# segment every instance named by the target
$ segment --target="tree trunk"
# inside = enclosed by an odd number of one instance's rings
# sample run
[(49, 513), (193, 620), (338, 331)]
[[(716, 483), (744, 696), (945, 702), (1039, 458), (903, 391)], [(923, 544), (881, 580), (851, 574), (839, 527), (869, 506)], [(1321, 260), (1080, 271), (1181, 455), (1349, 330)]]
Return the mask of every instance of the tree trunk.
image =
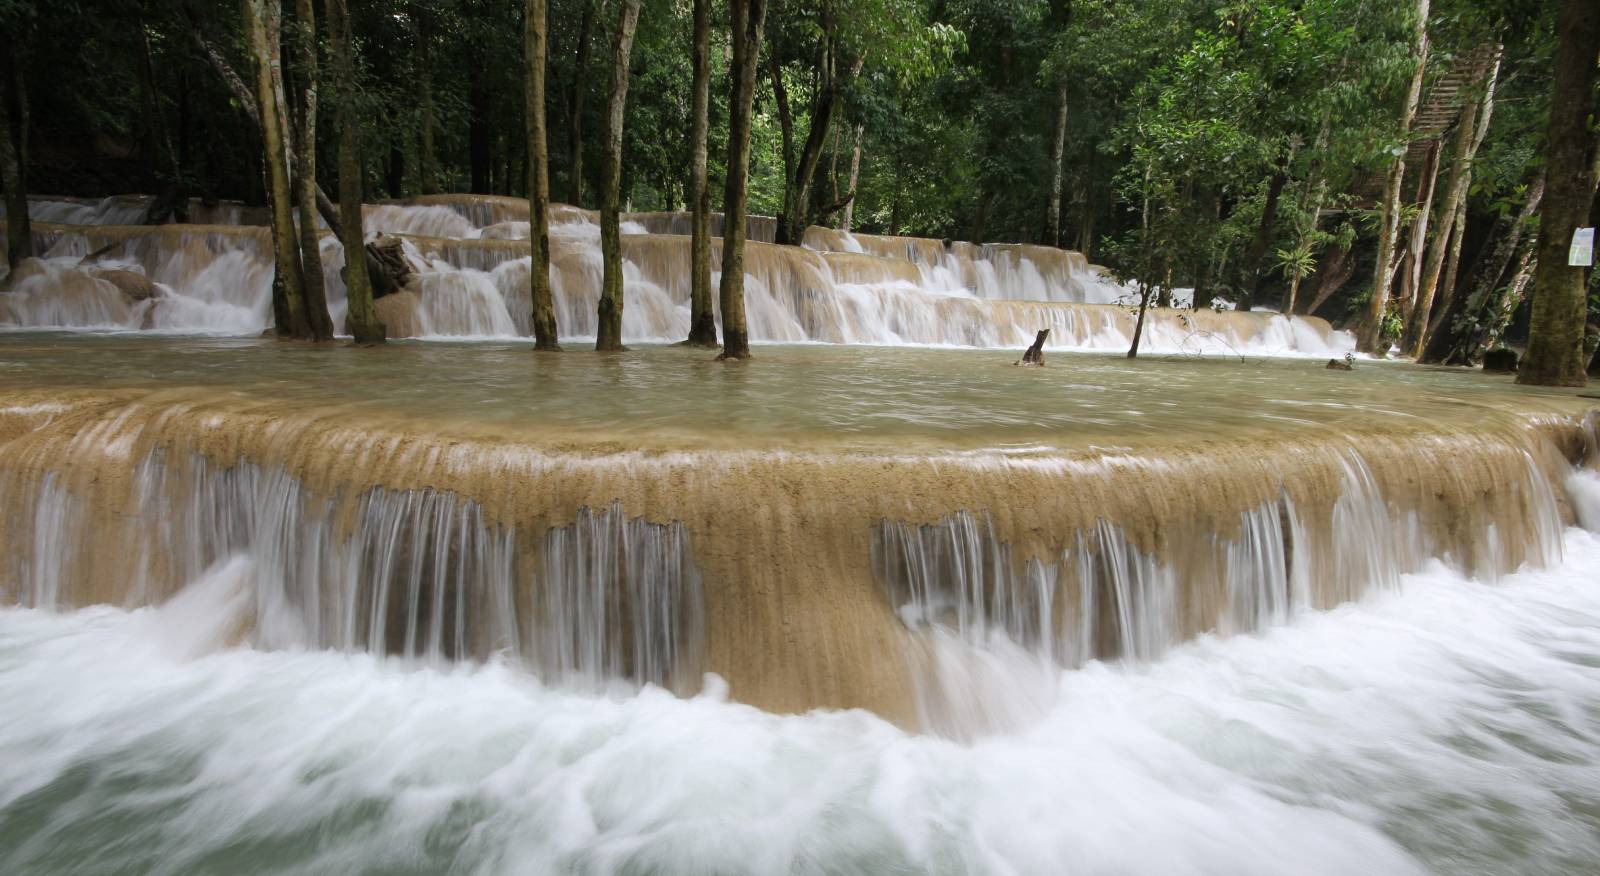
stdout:
[[(190, 6), (185, 8), (191, 24), (190, 35), (192, 41), (230, 91), (239, 109), (244, 115), (258, 137), (265, 137), (256, 97), (222, 56), (205, 38), (199, 29), (198, 19)], [(402, 284), (406, 275), (402, 265), (393, 265), (375, 255), (368, 247), (366, 261), (369, 275), (382, 294), (388, 294), (380, 290), (397, 288)], [(319, 185), (314, 185), (314, 191), (316, 208), (319, 216), (331, 228), (342, 227), (340, 212)], [(358, 185), (356, 191), (360, 194), (361, 162), (356, 163)], [(292, 164), (294, 152), (285, 144), (286, 159)]]
[(1595, 111), (1595, 84), (1600, 47), (1600, 4), (1590, 0), (1565, 0), (1557, 28), (1558, 42), (1554, 62), (1554, 81), (1546, 137), (1547, 188), (1541, 216), (1528, 350), (1519, 369), (1517, 383), (1531, 385), (1584, 386), (1587, 361), (1583, 349), (1587, 307), (1586, 285), (1590, 268), (1568, 265), (1568, 249), (1574, 230), (1588, 221), (1596, 187), (1596, 152), (1600, 145), (1589, 129), (1589, 121)]
[(1288, 180), (1288, 165), (1292, 158), (1292, 152), (1285, 152), (1280, 158), (1279, 166), (1269, 180), (1261, 217), (1256, 232), (1240, 266), (1245, 272), (1241, 286), (1241, 300), (1237, 304), (1237, 309), (1244, 311), (1250, 310), (1260, 295), (1266, 273), (1263, 268), (1266, 255), (1277, 219), (1278, 207), (1283, 190)]
[(717, 343), (715, 317), (712, 299), (710, 261), (710, 195), (708, 181), (708, 155), (711, 0), (693, 0), (693, 84), (691, 120), (691, 142), (692, 152), (690, 194), (692, 209), (691, 320), (687, 343), (692, 346), (715, 347)]
[(303, 292), (309, 336), (314, 340), (325, 341), (333, 338), (333, 326), (328, 312), (317, 222), (315, 167), (315, 139), (317, 104), (317, 54), (313, 0), (296, 0), (296, 21), (292, 39), (298, 95), (297, 106), (298, 112), (292, 188), (298, 212), (298, 235), (301, 254)]
[(750, 355), (744, 305), (744, 245), (746, 233), (748, 169), (752, 106), (767, 0), (729, 0), (731, 41), (733, 50), (729, 113), (728, 156), (723, 207), (725, 218), (722, 246), (722, 269), (720, 283), (720, 300), (723, 323), (723, 350), (718, 359), (745, 359)]
[(389, 197), (397, 199), (404, 197), (406, 165), (403, 139), (398, 133), (390, 132), (387, 158), (385, 164), (385, 182)]
[(1047, 237), (1046, 244), (1053, 247), (1059, 246), (1061, 241), (1060, 230), (1061, 199), (1064, 170), (1063, 163), (1068, 117), (1068, 99), (1069, 95), (1067, 83), (1064, 79), (1058, 84), (1057, 93), (1058, 104), (1054, 136), (1051, 152), (1051, 180), (1050, 199), (1047, 209)]
[(0, 61), (0, 142), (0, 184), (5, 193), (7, 236), (7, 261), (10, 268), (15, 268), (19, 262), (34, 255), (30, 216), (27, 198), (27, 181), (26, 144), (28, 133), (24, 78), (14, 51), (8, 50)]
[(419, 121), (419, 185), (423, 194), (437, 194), (440, 190), (435, 144), (435, 125), (433, 91), (433, 21), (425, 3), (414, 3), (411, 8), (415, 28), (417, 93)]
[(1429, 149), (1428, 156), (1418, 182), (1418, 189), (1414, 202), (1417, 210), (1407, 242), (1401, 291), (1397, 297), (1400, 312), (1406, 320), (1410, 318), (1422, 273), (1425, 248), (1440, 165), (1441, 146), (1436, 140)]
[(1135, 328), (1130, 347), (1126, 357), (1132, 360), (1137, 357), (1142, 338), (1142, 332), (1145, 322), (1147, 312), (1154, 288), (1150, 283), (1141, 280), (1141, 288), (1140, 299)]
[(853, 215), (858, 187), (864, 125), (859, 123), (855, 126), (854, 143), (850, 171), (848, 194), (843, 212), (840, 230), (847, 232), (851, 230), (853, 223)]
[(186, 195), (184, 191), (180, 162), (165, 127), (159, 92), (155, 83), (155, 72), (145, 19), (141, 14), (139, 21), (139, 48), (138, 79), (144, 117), (140, 122), (144, 150), (151, 165), (152, 179), (157, 182), (160, 194), (152, 203), (143, 220), (143, 224), (159, 224), (175, 213), (178, 221), (186, 221)]
[(1439, 208), (1441, 222), (1429, 247), (1424, 267), (1405, 329), (1401, 346), (1402, 354), (1420, 359), (1425, 346), (1428, 322), (1441, 275), (1452, 248), (1461, 245), (1454, 226), (1460, 206), (1465, 200), (1472, 176), (1471, 165), (1487, 125), (1499, 63), (1497, 55), (1484, 80), (1487, 91), (1484, 100), (1468, 102), (1462, 109), (1452, 149), (1453, 158), (1445, 189), (1445, 197)]
[(569, 157), (568, 201), (575, 207), (583, 207), (583, 154), (582, 145), (583, 107), (587, 89), (587, 70), (595, 9), (595, 0), (582, 0), (583, 9), (577, 39), (573, 80), (568, 96), (568, 125), (567, 134)]
[[(1379, 242), (1374, 283), (1366, 314), (1357, 327), (1357, 349), (1369, 353), (1378, 353), (1384, 317), (1389, 300), (1392, 276), (1389, 267), (1398, 238), (1401, 209), (1400, 201), (1405, 165), (1405, 155), (1403, 151), (1392, 160), (1387, 173), (1381, 208)], [(1402, 110), (1398, 131), (1403, 144), (1409, 136), (1419, 103), (1424, 79), (1428, 49), (1428, 23), (1430, 0), (1417, 0), (1416, 21), (1413, 42), (1413, 53), (1416, 60), (1410, 85)]]
[(251, 48), (256, 68), (256, 102), (259, 115), (270, 208), (275, 261), (273, 295), (276, 330), (279, 337), (302, 338), (310, 336), (306, 317), (300, 263), (292, 215), (293, 203), (287, 153), (288, 141), (281, 82), (280, 29), (280, 0), (243, 0)]
[(474, 67), (469, 74), (469, 110), (468, 133), (470, 192), (478, 194), (493, 194), (493, 163), (490, 122), (490, 93), (481, 70)]
[(793, 116), (782, 74), (782, 65), (775, 49), (768, 52), (768, 72), (780, 128), (784, 186), (783, 198), (776, 221), (775, 242), (779, 244), (791, 243), (787, 224), (791, 209), (791, 202), (795, 196), (793, 185), (795, 174), (795, 164), (793, 140)]
[(1310, 305), (1302, 311), (1306, 315), (1312, 315), (1346, 284), (1355, 271), (1355, 261), (1349, 249), (1335, 249), (1328, 263), (1322, 264), (1316, 292)]
[(528, 193), (530, 214), (532, 254), (530, 269), (531, 320), (536, 350), (559, 350), (558, 327), (554, 315), (550, 277), (548, 143), (545, 104), (545, 73), (547, 50), (547, 0), (525, 0), (525, 103), (526, 145), (528, 156)]
[(1523, 243), (1523, 236), (1529, 233), (1545, 192), (1545, 179), (1542, 174), (1527, 192), (1524, 203), (1517, 216), (1499, 218), (1474, 266), (1467, 296), (1458, 296), (1453, 306), (1437, 317), (1421, 361), (1427, 363), (1471, 364), (1486, 342), (1493, 313), (1499, 310), (1498, 295), (1503, 288), (1499, 282), (1518, 251), (1528, 249)]
[(622, 143), (626, 100), (629, 83), (629, 58), (640, 7), (640, 0), (618, 0), (618, 17), (613, 39), (602, 170), (600, 219), (603, 266), (603, 279), (598, 307), (597, 350), (623, 350), (621, 335), (624, 304), (624, 286), (620, 245), (619, 211)]
[(338, 228), (345, 255), (343, 273), (348, 305), (345, 327), (357, 343), (370, 344), (384, 342), (386, 329), (379, 319), (373, 303), (373, 279), (369, 271), (362, 216), (362, 175), (361, 135), (355, 80), (353, 39), (350, 27), (347, 0), (326, 0), (330, 48), (337, 107), (340, 212)]

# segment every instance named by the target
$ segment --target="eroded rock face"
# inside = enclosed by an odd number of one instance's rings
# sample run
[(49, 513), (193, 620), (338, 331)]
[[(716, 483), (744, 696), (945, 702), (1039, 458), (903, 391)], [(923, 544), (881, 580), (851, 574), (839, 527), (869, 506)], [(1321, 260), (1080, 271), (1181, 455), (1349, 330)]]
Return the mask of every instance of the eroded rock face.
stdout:
[(421, 320), (419, 295), (411, 288), (376, 299), (374, 305), (379, 321), (384, 324), (387, 338), (415, 337), (424, 333)]

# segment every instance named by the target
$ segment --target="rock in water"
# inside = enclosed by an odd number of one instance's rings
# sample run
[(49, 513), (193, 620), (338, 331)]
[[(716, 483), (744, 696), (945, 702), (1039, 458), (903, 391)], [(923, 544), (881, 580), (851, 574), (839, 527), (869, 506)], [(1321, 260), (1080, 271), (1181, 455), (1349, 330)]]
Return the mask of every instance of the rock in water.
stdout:
[(131, 302), (139, 302), (160, 294), (156, 285), (143, 274), (132, 271), (116, 269), (91, 271), (94, 275), (118, 288)]
[(1349, 371), (1353, 371), (1353, 364), (1347, 360), (1333, 359), (1329, 359), (1325, 367), (1328, 370)]

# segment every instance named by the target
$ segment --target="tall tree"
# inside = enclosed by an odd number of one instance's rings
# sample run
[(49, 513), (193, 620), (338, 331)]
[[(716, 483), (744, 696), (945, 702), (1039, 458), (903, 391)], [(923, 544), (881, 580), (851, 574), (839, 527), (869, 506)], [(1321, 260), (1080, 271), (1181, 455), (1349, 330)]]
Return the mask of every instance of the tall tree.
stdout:
[(1464, 230), (1457, 224), (1471, 184), (1472, 175), (1471, 164), (1486, 135), (1491, 116), (1495, 86), (1499, 68), (1499, 52), (1497, 47), (1481, 80), (1485, 93), (1481, 99), (1468, 101), (1462, 108), (1455, 134), (1452, 164), (1439, 214), (1441, 222), (1430, 245), (1416, 295), (1416, 302), (1410, 312), (1402, 342), (1402, 352), (1415, 358), (1421, 358), (1425, 348), (1430, 316), (1440, 281), (1450, 261), (1458, 259)]
[(345, 255), (345, 264), (342, 271), (348, 302), (346, 329), (358, 344), (384, 342), (386, 331), (374, 308), (372, 285), (364, 246), (361, 134), (355, 82), (354, 51), (347, 0), (326, 0), (333, 78), (337, 101), (339, 185), (339, 232)]
[(416, 56), (415, 80), (417, 90), (419, 135), (419, 184), (423, 194), (439, 193), (438, 165), (435, 147), (435, 103), (433, 95), (433, 61), (434, 17), (426, 2), (413, 2), (410, 7)]
[(1600, 53), (1600, 4), (1590, 0), (1565, 0), (1558, 24), (1551, 103), (1546, 131), (1546, 190), (1541, 216), (1528, 351), (1518, 372), (1517, 383), (1534, 385), (1583, 386), (1586, 382), (1583, 342), (1587, 307), (1586, 288), (1590, 268), (1569, 265), (1568, 248), (1575, 229), (1588, 223), (1595, 194), (1599, 139), (1592, 127), (1596, 114), (1595, 84)]
[(317, 222), (315, 141), (317, 110), (317, 44), (312, 0), (296, 0), (296, 16), (293, 38), (296, 90), (298, 94), (296, 144), (292, 188), (298, 214), (298, 234), (301, 253), (302, 279), (308, 333), (312, 339), (321, 341), (333, 338), (333, 328), (327, 305)]
[(712, 303), (710, 260), (710, 194), (708, 182), (708, 156), (711, 0), (693, 0), (693, 67), (691, 135), (692, 160), (690, 188), (692, 211), (691, 310), (688, 345), (714, 348), (717, 343), (715, 319)]
[(528, 152), (528, 193), (530, 213), (532, 256), (530, 271), (531, 318), (536, 350), (559, 350), (558, 330), (554, 314), (550, 282), (548, 143), (545, 106), (545, 73), (547, 49), (547, 17), (546, 0), (525, 0), (525, 102), (526, 144)]
[(0, 187), (4, 188), (6, 204), (8, 266), (14, 268), (22, 260), (34, 255), (31, 227), (27, 197), (27, 149), (29, 117), (23, 73), (16, 56), (18, 43), (10, 38), (17, 36), (9, 25), (1, 35), (10, 46), (0, 61), (0, 144)]
[(1400, 143), (1387, 171), (1381, 208), (1379, 245), (1372, 291), (1365, 318), (1358, 327), (1357, 348), (1365, 352), (1379, 353), (1382, 340), (1384, 320), (1389, 301), (1392, 278), (1390, 264), (1397, 241), (1402, 209), (1400, 202), (1405, 166), (1405, 147), (1419, 103), (1424, 79), (1429, 44), (1428, 27), (1431, 0), (1416, 0), (1416, 6), (1413, 42), (1415, 65), (1398, 127)]
[(624, 350), (621, 340), (624, 302), (624, 282), (620, 244), (620, 195), (623, 128), (629, 79), (629, 60), (640, 7), (640, 0), (619, 0), (616, 26), (613, 35), (610, 79), (603, 146), (604, 150), (601, 183), (600, 221), (603, 274), (598, 310), (596, 350)]
[(727, 170), (725, 179), (720, 302), (722, 315), (723, 349), (718, 359), (747, 359), (750, 355), (744, 304), (744, 246), (746, 234), (751, 113), (766, 13), (766, 0), (730, 0), (730, 36), (732, 47)]
[(254, 61), (256, 86), (255, 102), (259, 113), (266, 183), (271, 213), (271, 227), (275, 264), (273, 299), (276, 330), (279, 337), (300, 338), (309, 336), (302, 285), (300, 256), (295, 234), (288, 154), (287, 121), (283, 96), (280, 45), (281, 11), (279, 0), (243, 0), (251, 53)]
[(581, 207), (583, 203), (583, 188), (584, 182), (582, 137), (584, 101), (588, 89), (587, 70), (590, 53), (596, 0), (580, 0), (582, 8), (579, 28), (576, 37), (574, 71), (568, 94), (567, 107), (567, 134), (569, 167), (567, 200), (574, 206)]

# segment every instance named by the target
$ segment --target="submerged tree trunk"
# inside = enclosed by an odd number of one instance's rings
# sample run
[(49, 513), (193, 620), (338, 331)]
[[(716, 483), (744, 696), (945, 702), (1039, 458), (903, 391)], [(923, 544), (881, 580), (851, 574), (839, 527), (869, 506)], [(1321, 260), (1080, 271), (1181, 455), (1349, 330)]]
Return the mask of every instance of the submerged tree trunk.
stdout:
[(309, 336), (309, 327), (306, 319), (300, 261), (292, 215), (293, 203), (287, 153), (288, 140), (281, 83), (280, 32), (280, 0), (244, 0), (250, 43), (256, 69), (256, 102), (259, 114), (270, 208), (275, 262), (273, 296), (276, 331), (280, 337), (301, 338)]
[(1439, 324), (1432, 329), (1421, 362), (1471, 365), (1489, 340), (1495, 314), (1504, 308), (1499, 303), (1506, 288), (1499, 283), (1516, 254), (1529, 248), (1523, 242), (1524, 235), (1530, 234), (1545, 191), (1545, 179), (1542, 174), (1527, 192), (1525, 201), (1517, 216), (1498, 219), (1488, 241), (1476, 259), (1466, 297), (1459, 297), (1452, 307), (1438, 317)]
[(618, 0), (618, 18), (612, 42), (612, 53), (601, 181), (600, 223), (603, 264), (603, 277), (598, 309), (596, 350), (623, 350), (621, 338), (624, 301), (624, 288), (620, 242), (619, 213), (622, 139), (626, 100), (629, 83), (629, 59), (640, 7), (640, 0)]
[(723, 208), (725, 217), (722, 247), (722, 270), (719, 290), (723, 324), (723, 350), (718, 359), (747, 359), (750, 355), (744, 305), (744, 245), (746, 232), (748, 170), (752, 104), (766, 10), (766, 0), (729, 0), (732, 59), (729, 113), (728, 156)]
[(7, 232), (7, 259), (9, 267), (14, 268), (21, 261), (34, 255), (27, 195), (27, 160), (28, 115), (23, 76), (12, 50), (8, 50), (4, 59), (0, 59), (0, 113), (0, 184), (5, 193)]
[(1050, 198), (1047, 210), (1047, 237), (1046, 244), (1050, 246), (1059, 246), (1061, 241), (1060, 231), (1061, 199), (1064, 170), (1063, 163), (1068, 117), (1068, 86), (1064, 79), (1057, 85), (1057, 111), (1055, 129), (1051, 152), (1051, 181)]
[(293, 41), (298, 96), (295, 165), (292, 187), (298, 214), (298, 235), (301, 252), (302, 280), (308, 332), (311, 339), (321, 341), (333, 339), (333, 328), (328, 310), (321, 258), (317, 219), (315, 168), (315, 139), (317, 104), (317, 54), (313, 0), (296, 0), (296, 18)]
[(692, 212), (691, 313), (687, 343), (693, 346), (715, 347), (717, 343), (715, 318), (712, 301), (710, 261), (710, 195), (708, 181), (708, 155), (711, 0), (693, 0), (693, 17), (694, 21), (692, 69), (693, 81), (691, 131), (692, 156), (690, 190)]
[(1565, 0), (1558, 24), (1551, 106), (1546, 131), (1546, 163), (1547, 187), (1541, 217), (1529, 345), (1516, 379), (1522, 385), (1583, 386), (1587, 379), (1583, 345), (1587, 308), (1586, 285), (1590, 268), (1568, 265), (1568, 248), (1575, 229), (1588, 221), (1596, 189), (1596, 152), (1600, 144), (1588, 127), (1596, 108), (1595, 85), (1600, 48), (1600, 4), (1590, 0)]
[(1441, 222), (1430, 245), (1406, 325), (1401, 345), (1402, 354), (1420, 359), (1425, 346), (1428, 322), (1439, 282), (1452, 248), (1460, 245), (1460, 239), (1456, 233), (1455, 221), (1471, 183), (1471, 164), (1487, 126), (1498, 66), (1497, 58), (1483, 81), (1487, 90), (1484, 100), (1468, 102), (1462, 109), (1452, 149), (1453, 158), (1439, 211)]
[(567, 132), (569, 169), (567, 199), (574, 207), (581, 207), (583, 202), (583, 160), (582, 139), (584, 98), (587, 92), (587, 71), (596, 0), (581, 0), (583, 8), (576, 43), (574, 73), (567, 104), (568, 114)]
[(362, 216), (362, 177), (361, 134), (355, 85), (354, 54), (347, 0), (326, 0), (333, 79), (338, 103), (337, 108), (340, 211), (339, 234), (346, 255), (342, 274), (346, 288), (348, 306), (345, 327), (357, 343), (378, 343), (385, 340), (386, 330), (377, 315), (373, 301), (373, 278), (369, 272)]
[[(1366, 314), (1357, 327), (1357, 348), (1363, 352), (1379, 353), (1384, 317), (1389, 301), (1392, 276), (1389, 267), (1398, 238), (1401, 209), (1400, 201), (1405, 165), (1405, 155), (1403, 151), (1391, 163), (1386, 176), (1381, 212), (1378, 249), (1373, 287)], [(1409, 137), (1420, 99), (1424, 78), (1428, 48), (1428, 23), (1430, 0), (1417, 0), (1413, 50), (1416, 61), (1398, 129), (1402, 141)]]
[(528, 157), (528, 193), (532, 255), (530, 273), (531, 320), (536, 350), (559, 350), (558, 329), (554, 315), (550, 277), (548, 143), (545, 104), (545, 71), (547, 51), (547, 0), (525, 0), (525, 101), (526, 145)]

